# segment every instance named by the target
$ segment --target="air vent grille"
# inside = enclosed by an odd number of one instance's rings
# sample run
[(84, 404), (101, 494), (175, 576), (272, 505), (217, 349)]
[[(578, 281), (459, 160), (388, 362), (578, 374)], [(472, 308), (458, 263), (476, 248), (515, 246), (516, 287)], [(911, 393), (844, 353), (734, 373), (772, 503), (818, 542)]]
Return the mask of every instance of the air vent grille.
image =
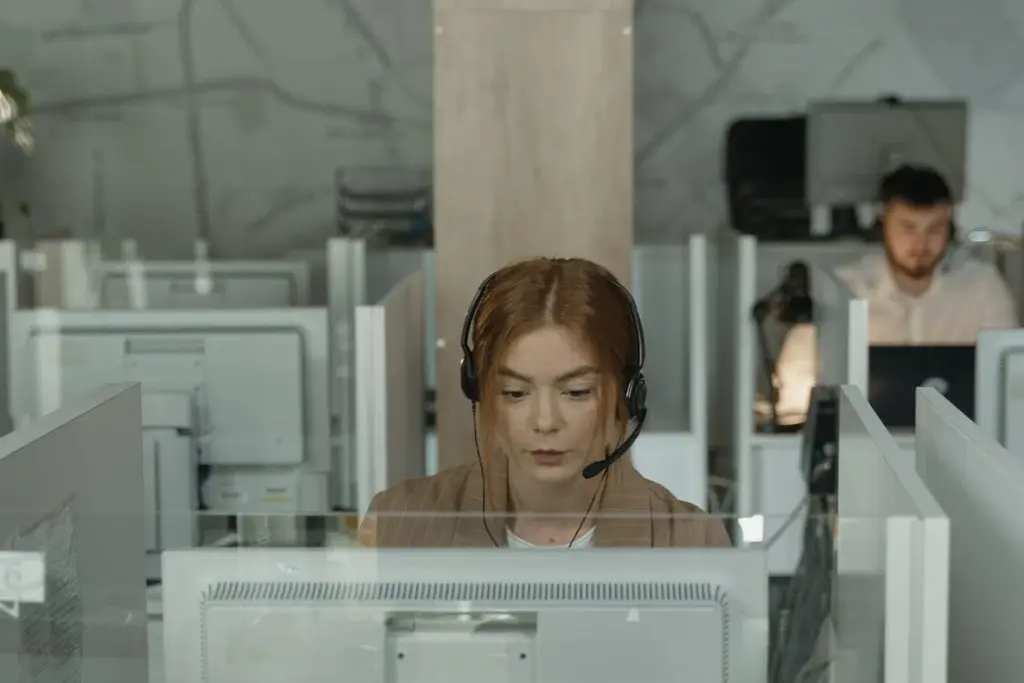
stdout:
[(357, 603), (367, 606), (377, 603), (407, 608), (416, 603), (433, 604), (444, 602), (513, 605), (541, 609), (577, 603), (632, 606), (715, 605), (720, 609), (723, 647), (722, 680), (727, 683), (731, 680), (730, 653), (733, 647), (728, 596), (722, 587), (711, 583), (657, 582), (618, 583), (602, 582), (327, 582), (253, 582), (234, 581), (213, 584), (203, 596), (200, 627), (201, 655), (204, 672), (208, 654), (206, 650), (207, 613), (218, 606), (259, 603), (265, 606), (308, 603), (326, 607)]
[(204, 597), (206, 602), (383, 602), (387, 603), (484, 602), (516, 603), (587, 602), (643, 604), (660, 603), (710, 603), (725, 604), (725, 597), (721, 587), (706, 583), (641, 582), (635, 583), (585, 582), (343, 582), (223, 582), (213, 585)]

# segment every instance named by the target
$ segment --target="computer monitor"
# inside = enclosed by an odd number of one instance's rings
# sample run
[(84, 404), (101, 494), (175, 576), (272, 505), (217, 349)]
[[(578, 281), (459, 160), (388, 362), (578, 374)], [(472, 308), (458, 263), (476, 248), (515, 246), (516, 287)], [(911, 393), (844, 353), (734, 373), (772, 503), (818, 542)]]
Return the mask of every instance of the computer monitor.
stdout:
[(684, 680), (705, 683), (762, 683), (766, 682), (768, 624), (767, 569), (763, 549), (592, 549), (584, 551), (523, 552), (489, 549), (393, 550), (351, 549), (321, 550), (242, 549), (165, 552), (163, 572), (165, 683), (278, 683), (282, 680), (326, 683), (345, 678), (363, 683), (392, 683), (466, 680), (535, 683), (653, 681)]
[(869, 371), (868, 394), (871, 406), (887, 427), (913, 429), (915, 425), (914, 397), (917, 387), (931, 387), (936, 389), (967, 415), (973, 416), (975, 396), (975, 346), (899, 346), (877, 345), (869, 348)]
[(996, 683), (1019, 681), (1024, 670), (1024, 653), (1019, 636), (1024, 620), (1024, 594), (1021, 590), (1021, 577), (1024, 572), (1024, 528), (1020, 521), (1024, 511), (1024, 465), (1018, 456), (1010, 453), (936, 392), (921, 390), (917, 399), (916, 469), (950, 520), (948, 648), (948, 682), (976, 680), (984, 670), (984, 680)]
[(186, 261), (139, 261), (135, 262), (104, 262), (99, 265), (97, 279), (100, 307), (104, 309), (128, 309), (165, 310), (280, 308), (307, 306), (309, 301), (309, 267), (307, 263), (296, 261), (226, 261), (208, 262)]
[[(196, 510), (203, 508), (223, 514), (322, 514), (329, 509), (328, 491), (332, 469), (328, 401), (327, 310), (291, 308), (241, 311), (25, 311), (17, 314), (19, 368), (16, 419), (34, 418), (111, 382), (141, 382), (143, 393), (147, 506), (146, 540), (152, 553), (168, 547), (190, 547), (197, 542)], [(158, 569), (158, 559), (151, 559), (152, 570)]]
[(1019, 419), (1024, 413), (1024, 395), (1017, 389), (1024, 381), (1024, 329), (986, 330), (979, 333), (976, 350), (975, 399), (974, 419), (982, 432), (1002, 445), (1012, 454), (1018, 457), (1024, 456), (1024, 420)]
[[(140, 391), (137, 385), (102, 388), (0, 439), (0, 642), (0, 681), (68, 681), (96, 683), (147, 681), (147, 630), (143, 543), (143, 512)], [(11, 601), (12, 580), (21, 574), (21, 600)], [(10, 552), (18, 553), (19, 562), (12, 564)]]
[(941, 173), (949, 184), (955, 201), (963, 200), (965, 184), (968, 107), (964, 100), (922, 100), (896, 103), (873, 101), (830, 101), (812, 102), (808, 108), (806, 185), (807, 201), (812, 206), (858, 205), (877, 202), (880, 182), (885, 174), (904, 164), (927, 166)]

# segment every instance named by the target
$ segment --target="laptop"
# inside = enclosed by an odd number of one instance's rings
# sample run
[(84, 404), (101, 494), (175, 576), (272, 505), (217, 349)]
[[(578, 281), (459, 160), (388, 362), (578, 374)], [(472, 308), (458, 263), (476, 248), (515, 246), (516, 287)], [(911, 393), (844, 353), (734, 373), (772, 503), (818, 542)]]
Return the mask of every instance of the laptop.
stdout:
[(868, 401), (887, 428), (913, 428), (915, 424), (916, 404), (916, 389), (923, 386), (935, 388), (967, 417), (973, 420), (975, 388), (975, 346), (871, 346), (869, 351)]

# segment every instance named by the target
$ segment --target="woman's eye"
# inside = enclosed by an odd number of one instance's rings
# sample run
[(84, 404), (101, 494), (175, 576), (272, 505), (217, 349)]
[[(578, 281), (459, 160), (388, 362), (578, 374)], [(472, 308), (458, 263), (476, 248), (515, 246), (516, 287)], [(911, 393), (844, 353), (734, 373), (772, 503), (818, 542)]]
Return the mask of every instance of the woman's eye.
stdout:
[(504, 390), (501, 394), (505, 397), (512, 400), (518, 400), (525, 397), (526, 393), (524, 391), (512, 390)]
[(585, 398), (591, 395), (592, 391), (591, 389), (579, 389), (575, 390), (570, 390), (567, 392), (570, 397), (576, 399), (580, 399)]

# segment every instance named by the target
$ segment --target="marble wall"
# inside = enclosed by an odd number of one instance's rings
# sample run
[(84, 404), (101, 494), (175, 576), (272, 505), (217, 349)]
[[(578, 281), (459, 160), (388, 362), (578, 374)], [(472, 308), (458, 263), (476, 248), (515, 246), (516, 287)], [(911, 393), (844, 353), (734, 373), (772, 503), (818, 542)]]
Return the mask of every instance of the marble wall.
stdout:
[[(33, 92), (38, 152), (26, 161), (6, 150), (0, 160), (0, 194), (7, 203), (26, 198), (34, 208), (30, 225), (13, 221), (20, 232), (96, 236), (111, 243), (134, 236), (144, 255), (187, 256), (196, 236), (206, 236), (219, 254), (266, 254), (317, 243), (333, 228), (333, 175), (339, 167), (428, 164), (431, 156), (431, 13), (429, 0), (1, 0), (0, 65), (13, 67)], [(636, 166), (638, 239), (675, 241), (684, 233), (714, 229), (725, 217), (720, 160), (725, 126), (738, 115), (799, 111), (808, 98), (830, 96), (868, 97), (897, 92), (907, 96), (967, 96), (972, 102), (968, 199), (961, 211), (960, 222), (1018, 233), (1024, 212), (1024, 3), (1014, 0), (732, 0), (636, 0)]]

